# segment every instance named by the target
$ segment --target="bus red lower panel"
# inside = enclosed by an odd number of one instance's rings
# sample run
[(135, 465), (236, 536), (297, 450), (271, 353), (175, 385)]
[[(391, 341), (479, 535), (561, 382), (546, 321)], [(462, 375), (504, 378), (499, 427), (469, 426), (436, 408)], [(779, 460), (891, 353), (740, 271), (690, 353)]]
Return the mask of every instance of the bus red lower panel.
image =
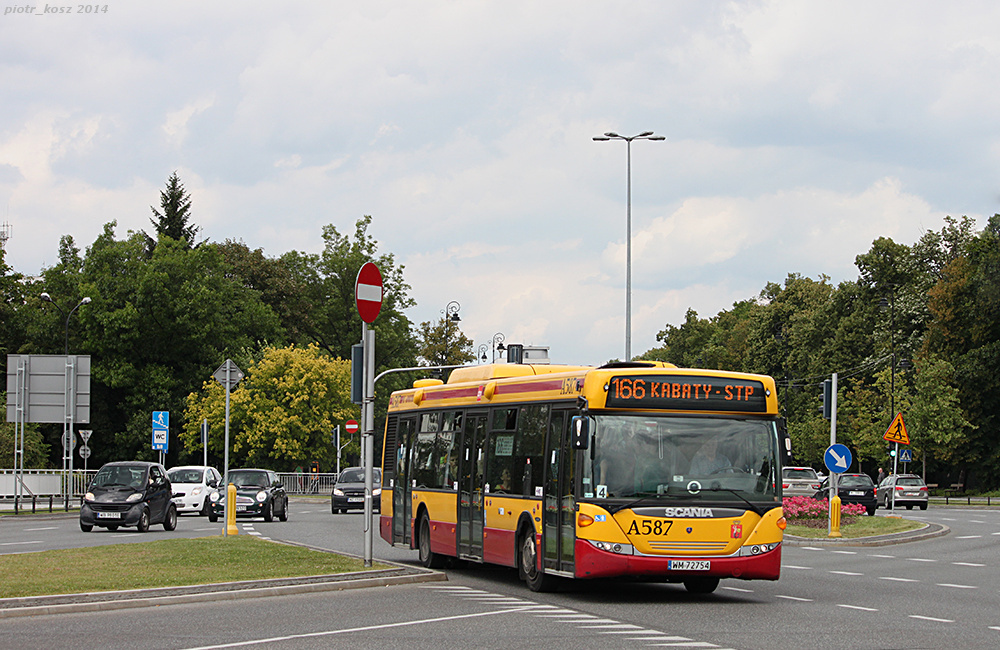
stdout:
[(392, 516), (380, 515), (379, 519), (380, 531), (380, 536), (388, 543), (393, 544)]
[[(667, 576), (679, 578), (701, 576), (709, 577), (776, 580), (780, 577), (781, 546), (767, 553), (757, 556), (717, 557), (700, 557), (694, 558), (689, 556), (665, 557), (658, 557), (623, 555), (597, 549), (587, 541), (578, 539), (575, 543), (575, 576), (581, 578), (593, 578), (627, 576)], [(711, 561), (711, 571), (668, 571), (666, 562), (671, 559), (707, 559)]]
[(483, 559), (486, 562), (511, 567), (516, 566), (515, 557), (516, 532), (511, 530), (484, 528)]

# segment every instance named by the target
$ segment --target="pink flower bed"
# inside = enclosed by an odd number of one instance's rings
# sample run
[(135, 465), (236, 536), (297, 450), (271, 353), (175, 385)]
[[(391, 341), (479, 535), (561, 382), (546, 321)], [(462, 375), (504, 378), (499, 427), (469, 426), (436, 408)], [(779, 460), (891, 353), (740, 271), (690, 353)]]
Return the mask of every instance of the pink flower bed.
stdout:
[[(827, 518), (829, 515), (829, 503), (827, 499), (819, 500), (803, 496), (783, 498), (783, 514), (787, 520)], [(841, 504), (841, 516), (859, 516), (866, 513), (866, 508), (859, 504)]]

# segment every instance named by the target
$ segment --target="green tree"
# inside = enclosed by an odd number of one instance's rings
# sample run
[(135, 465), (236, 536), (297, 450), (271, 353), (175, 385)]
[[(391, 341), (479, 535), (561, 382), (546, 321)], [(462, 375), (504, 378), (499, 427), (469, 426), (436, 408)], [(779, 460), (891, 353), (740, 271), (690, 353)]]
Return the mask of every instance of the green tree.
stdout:
[[(151, 210), (154, 216), (150, 221), (153, 226), (158, 237), (165, 236), (184, 243), (188, 248), (193, 247), (200, 228), (189, 223), (192, 201), (189, 193), (188, 195), (175, 170), (167, 181), (166, 189), (160, 191), (160, 207), (162, 212), (151, 206)], [(147, 243), (155, 246), (155, 238), (148, 238)]]
[(455, 322), (446, 316), (433, 323), (429, 321), (421, 323), (417, 333), (417, 348), (420, 359), (428, 365), (436, 366), (453, 365), (459, 365), (475, 361), (475, 354), (473, 350), (473, 342), (462, 333)]
[[(25, 433), (23, 467), (27, 469), (39, 469), (51, 467), (48, 459), (49, 449), (37, 425), (28, 423), (25, 427)], [(7, 468), (13, 468), (15, 464), (15, 424), (6, 421), (6, 400), (0, 403), (0, 467)]]
[[(267, 348), (259, 362), (253, 363), (246, 369), (246, 376), (230, 395), (230, 467), (257, 466), (290, 472), (298, 465), (317, 459), (327, 469), (335, 466), (336, 450), (331, 438), (334, 427), (348, 420), (360, 418), (359, 408), (350, 402), (350, 362), (330, 357), (314, 345), (307, 347)], [(181, 438), (184, 449), (182, 457), (201, 458), (200, 423), (207, 418), (210, 424), (210, 454), (221, 458), (224, 452), (225, 408), (225, 390), (216, 380), (204, 382), (200, 392), (190, 394), (186, 400), (185, 423)], [(350, 454), (359, 454), (358, 439), (346, 450)]]

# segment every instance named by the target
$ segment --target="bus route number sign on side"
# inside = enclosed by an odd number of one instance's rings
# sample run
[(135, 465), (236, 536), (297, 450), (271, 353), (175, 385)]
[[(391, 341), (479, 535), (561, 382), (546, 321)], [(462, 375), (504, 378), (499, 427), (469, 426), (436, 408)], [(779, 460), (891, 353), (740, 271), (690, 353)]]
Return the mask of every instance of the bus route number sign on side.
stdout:
[(367, 261), (360, 269), (356, 281), (356, 303), (359, 315), (364, 322), (370, 324), (376, 319), (381, 309), (383, 294), (383, 280), (377, 265)]

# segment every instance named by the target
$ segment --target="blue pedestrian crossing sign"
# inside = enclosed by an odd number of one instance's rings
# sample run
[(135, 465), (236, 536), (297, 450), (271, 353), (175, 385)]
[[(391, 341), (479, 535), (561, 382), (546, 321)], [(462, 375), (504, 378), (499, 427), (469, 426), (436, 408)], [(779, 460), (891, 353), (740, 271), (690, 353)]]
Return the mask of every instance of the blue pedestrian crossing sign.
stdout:
[(912, 451), (909, 449), (902, 449), (899, 456), (899, 461), (906, 463), (912, 462)]
[(161, 451), (165, 453), (168, 451), (169, 441), (169, 411), (156, 411), (152, 413), (152, 449), (155, 451)]
[(843, 473), (849, 468), (852, 462), (853, 458), (849, 448), (842, 444), (832, 444), (826, 451), (824, 457), (824, 461), (827, 468), (834, 473)]

